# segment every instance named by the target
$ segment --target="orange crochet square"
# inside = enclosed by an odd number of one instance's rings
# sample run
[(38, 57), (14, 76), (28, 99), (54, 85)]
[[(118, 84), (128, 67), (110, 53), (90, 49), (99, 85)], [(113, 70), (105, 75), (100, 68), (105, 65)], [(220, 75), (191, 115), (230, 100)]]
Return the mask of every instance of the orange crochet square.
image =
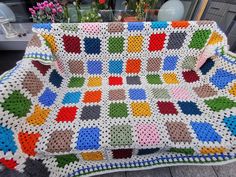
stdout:
[(90, 87), (97, 87), (102, 85), (102, 78), (100, 77), (89, 77), (87, 86)]
[(186, 21), (173, 21), (171, 25), (172, 25), (173, 28), (187, 28), (189, 25), (190, 24)]
[(174, 73), (165, 73), (162, 75), (165, 82), (165, 83), (170, 84), (178, 84), (179, 82), (179, 81), (176, 74)]
[(133, 102), (131, 103), (131, 107), (133, 115), (133, 116), (138, 117), (150, 117), (152, 114), (150, 106), (147, 102)]
[(205, 146), (200, 149), (201, 154), (209, 154), (222, 153), (226, 152), (226, 148), (222, 147), (205, 147)]
[(208, 43), (209, 45), (213, 45), (218, 43), (222, 41), (223, 39), (222, 35), (218, 34), (220, 33), (214, 32), (213, 32)]
[(102, 92), (99, 90), (95, 91), (86, 91), (84, 97), (83, 102), (86, 103), (97, 103), (101, 101)]
[(127, 59), (126, 69), (126, 73), (139, 73), (141, 68), (141, 60), (139, 59), (129, 59), (128, 61)]
[(236, 97), (236, 83), (234, 83), (234, 84), (229, 91), (229, 93)]
[(44, 38), (48, 43), (49, 44), (52, 51), (52, 53), (56, 53), (57, 51), (58, 50), (56, 45), (55, 38), (53, 35), (44, 34), (43, 36)]
[(130, 52), (141, 52), (142, 48), (143, 38), (143, 36), (131, 36), (129, 37), (128, 38), (128, 47), (127, 51)]
[(42, 108), (38, 105), (35, 105), (34, 111), (29, 117), (28, 116), (26, 120), (30, 125), (34, 126), (43, 125), (45, 122), (50, 112), (50, 109)]
[(95, 161), (104, 160), (104, 157), (102, 152), (98, 151), (96, 152), (85, 152), (81, 153), (81, 155), (83, 159), (83, 160), (90, 161)]

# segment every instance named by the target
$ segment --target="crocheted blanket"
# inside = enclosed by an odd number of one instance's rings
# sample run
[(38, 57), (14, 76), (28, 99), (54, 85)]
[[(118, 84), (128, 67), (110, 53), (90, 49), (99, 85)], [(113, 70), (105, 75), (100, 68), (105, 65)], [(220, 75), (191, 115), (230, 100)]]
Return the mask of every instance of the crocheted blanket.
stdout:
[(32, 27), (35, 34), (27, 47), (23, 60), (17, 63), (16, 67), (2, 75), (0, 82), (0, 162), (8, 168), (17, 170), (33, 177), (86, 176), (123, 170), (132, 170), (183, 164), (216, 164), (233, 161), (236, 155), (236, 56), (227, 50), (227, 39), (214, 22), (208, 21), (182, 21), (180, 22), (148, 22), (114, 23), (49, 24), (36, 24)]

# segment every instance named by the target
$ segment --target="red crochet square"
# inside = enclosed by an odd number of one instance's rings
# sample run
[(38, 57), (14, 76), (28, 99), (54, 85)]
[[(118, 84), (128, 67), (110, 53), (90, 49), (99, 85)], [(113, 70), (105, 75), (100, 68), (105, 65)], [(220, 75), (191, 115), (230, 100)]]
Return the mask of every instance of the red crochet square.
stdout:
[(64, 47), (65, 51), (71, 53), (75, 53), (79, 54), (81, 52), (80, 45), (80, 39), (77, 37), (64, 35), (63, 37)]
[(158, 107), (161, 114), (178, 114), (178, 112), (173, 103), (171, 102), (166, 102), (160, 101), (158, 102), (157, 103)]
[(76, 113), (78, 108), (75, 106), (71, 107), (62, 107), (59, 111), (57, 115), (56, 121), (59, 122), (71, 122), (75, 119)]
[(192, 71), (183, 71), (182, 73), (184, 78), (186, 82), (190, 83), (195, 82), (199, 80), (199, 77), (195, 71), (191, 70)]
[(4, 159), (6, 158), (1, 158), (0, 161), (0, 163), (6, 167), (6, 168), (11, 169), (15, 169), (15, 167), (17, 164), (17, 162), (13, 159), (11, 158), (10, 160)]
[(48, 65), (41, 64), (39, 61), (32, 61), (32, 64), (40, 71), (42, 75), (45, 75), (47, 72), (51, 67)]
[(120, 77), (110, 76), (109, 79), (109, 85), (112, 86), (118, 85), (122, 85), (123, 83), (122, 77)]
[(162, 34), (153, 34), (150, 36), (149, 47), (149, 51), (155, 51), (162, 50), (163, 48), (166, 35), (165, 33), (160, 33)]
[(129, 59), (127, 60), (126, 69), (126, 73), (139, 73), (141, 68), (141, 60), (139, 59)]
[(131, 158), (132, 156), (132, 154), (133, 150), (131, 149), (115, 149), (117, 150), (112, 150), (112, 154), (114, 159), (120, 159)]

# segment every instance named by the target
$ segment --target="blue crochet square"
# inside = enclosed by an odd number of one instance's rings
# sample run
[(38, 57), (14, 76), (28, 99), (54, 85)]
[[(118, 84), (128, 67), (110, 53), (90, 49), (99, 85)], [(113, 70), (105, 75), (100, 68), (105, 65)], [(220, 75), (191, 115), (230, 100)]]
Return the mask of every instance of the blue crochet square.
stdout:
[(189, 115), (201, 115), (202, 113), (197, 106), (196, 103), (189, 101), (190, 102), (178, 101), (178, 104), (184, 114)]
[(50, 75), (49, 79), (50, 83), (52, 83), (55, 87), (59, 88), (61, 85), (63, 78), (60, 74), (57, 74), (59, 73), (55, 70), (53, 70)]
[(135, 100), (145, 100), (146, 98), (146, 94), (144, 89), (129, 89), (129, 95), (130, 99)]
[(88, 54), (98, 54), (100, 53), (100, 49), (101, 45), (100, 47), (101, 40), (98, 38), (90, 38), (86, 37), (84, 38), (85, 52)]
[(141, 22), (129, 22), (128, 25), (128, 30), (131, 31), (140, 31), (144, 29), (144, 24)]
[(234, 80), (236, 79), (236, 74), (233, 74), (225, 70), (221, 69), (217, 69), (214, 75), (210, 78), (210, 82), (220, 89), (223, 89), (230, 83)]
[(0, 127), (0, 151), (4, 151), (2, 152), (6, 153), (10, 151), (13, 153), (15, 153), (17, 149), (17, 147), (14, 140), (14, 134), (12, 130), (2, 126), (1, 124)]
[(50, 31), (52, 27), (51, 24), (52, 23), (35, 23), (34, 25), (33, 23), (33, 28), (46, 29), (46, 30)]
[(81, 92), (69, 92), (67, 93), (66, 93), (63, 99), (62, 103), (65, 104), (69, 104), (78, 103), (81, 97)]
[(77, 133), (79, 134), (78, 137), (77, 144), (76, 148), (79, 150), (89, 150), (98, 149), (100, 146), (99, 142), (100, 130), (100, 129), (96, 127), (94, 128), (81, 128), (79, 132)]
[(176, 56), (168, 56), (164, 59), (163, 70), (175, 70), (178, 59), (178, 57)]
[(91, 74), (102, 74), (102, 62), (100, 61), (88, 61), (87, 64), (88, 73)]
[(227, 117), (223, 119), (223, 121), (226, 125), (227, 128), (231, 131), (232, 135), (236, 136), (236, 116), (229, 116), (231, 117)]
[(109, 61), (109, 73), (112, 74), (121, 74), (123, 69), (123, 61), (121, 60), (113, 60)]
[(198, 140), (202, 141), (203, 142), (221, 142), (221, 138), (222, 138), (215, 130), (210, 123), (204, 122), (192, 122), (190, 123), (194, 131), (197, 136)]
[(160, 21), (158, 22), (151, 22), (151, 27), (152, 29), (156, 29), (167, 28), (168, 24), (167, 22), (163, 21), (164, 22)]
[(211, 68), (214, 66), (215, 62), (211, 59), (207, 59), (205, 63), (201, 66), (200, 70), (204, 76), (205, 75), (211, 70)]
[(140, 149), (138, 150), (138, 154), (136, 155), (147, 155), (155, 153), (159, 151), (161, 149), (159, 148), (153, 148), (149, 149)]
[(39, 101), (42, 105), (47, 106), (51, 106), (54, 102), (56, 100), (57, 94), (52, 91), (48, 88), (46, 88), (42, 95), (39, 97)]

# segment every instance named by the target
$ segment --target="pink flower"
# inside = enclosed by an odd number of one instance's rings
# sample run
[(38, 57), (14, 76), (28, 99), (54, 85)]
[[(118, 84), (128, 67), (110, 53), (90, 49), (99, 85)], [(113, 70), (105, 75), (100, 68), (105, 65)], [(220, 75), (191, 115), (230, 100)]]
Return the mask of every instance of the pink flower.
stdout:
[(48, 4), (48, 1), (44, 1), (43, 4), (45, 6), (49, 5)]
[(99, 4), (105, 4), (106, 0), (99, 0)]
[(60, 13), (64, 12), (63, 11), (63, 9), (61, 7), (56, 10)]
[(53, 14), (56, 14), (57, 13), (56, 9), (53, 8), (52, 11)]
[(51, 1), (48, 5), (49, 8), (53, 8), (54, 6), (54, 5)]
[(35, 10), (39, 10), (39, 8), (35, 6), (33, 6), (34, 11)]

